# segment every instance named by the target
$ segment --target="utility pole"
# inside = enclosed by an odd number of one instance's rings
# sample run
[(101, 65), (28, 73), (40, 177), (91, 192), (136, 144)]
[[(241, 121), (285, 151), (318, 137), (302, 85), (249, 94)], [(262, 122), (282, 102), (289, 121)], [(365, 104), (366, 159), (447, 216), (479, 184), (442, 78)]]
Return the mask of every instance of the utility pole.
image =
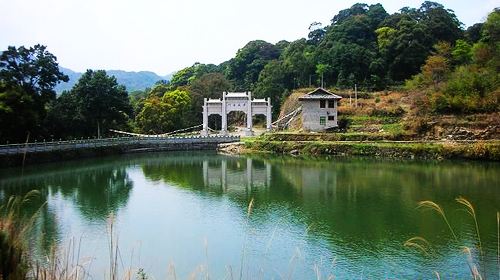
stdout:
[(357, 96), (357, 84), (355, 84), (355, 107), (358, 107)]
[(309, 75), (309, 88), (311, 88), (311, 76), (313, 75)]

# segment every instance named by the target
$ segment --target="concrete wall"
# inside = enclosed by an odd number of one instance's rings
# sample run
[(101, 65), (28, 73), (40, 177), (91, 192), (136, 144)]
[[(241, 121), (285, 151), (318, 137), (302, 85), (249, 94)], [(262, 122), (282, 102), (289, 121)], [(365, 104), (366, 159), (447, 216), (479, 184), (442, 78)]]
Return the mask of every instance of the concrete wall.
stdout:
[[(309, 131), (323, 131), (328, 128), (337, 127), (337, 101), (334, 101), (334, 108), (328, 108), (328, 101), (326, 101), (325, 108), (320, 108), (320, 100), (302, 100), (302, 125), (304, 130)], [(326, 121), (325, 125), (320, 125), (320, 117), (325, 117)], [(334, 116), (334, 120), (328, 120), (328, 116)]]

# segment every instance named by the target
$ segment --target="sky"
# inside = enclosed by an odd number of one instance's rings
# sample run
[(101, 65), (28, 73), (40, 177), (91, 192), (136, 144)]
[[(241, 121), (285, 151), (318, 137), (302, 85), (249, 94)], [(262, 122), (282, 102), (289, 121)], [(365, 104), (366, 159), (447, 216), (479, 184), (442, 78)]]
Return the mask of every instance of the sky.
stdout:
[[(196, 62), (218, 64), (235, 56), (236, 52), (249, 41), (259, 39), (274, 43), (284, 39), (291, 41), (307, 36), (309, 25), (316, 20), (327, 25), (335, 14), (359, 1), (369, 4), (381, 3), (388, 12), (392, 14), (404, 6), (418, 7), (423, 1), (393, 0), (365, 1), (359, 0), (198, 0), (183, 0), (179, 1), (165, 0), (0, 0), (0, 50), (5, 50), (9, 46), (31, 46), (39, 43), (47, 46), (49, 51), (57, 56), (60, 65), (80, 72), (91, 69), (138, 71), (151, 71), (164, 75), (191, 65)], [(500, 0), (437, 0), (447, 8), (454, 10), (459, 20), (467, 27), (475, 23), (484, 21), (488, 13), (496, 7), (500, 7)]]

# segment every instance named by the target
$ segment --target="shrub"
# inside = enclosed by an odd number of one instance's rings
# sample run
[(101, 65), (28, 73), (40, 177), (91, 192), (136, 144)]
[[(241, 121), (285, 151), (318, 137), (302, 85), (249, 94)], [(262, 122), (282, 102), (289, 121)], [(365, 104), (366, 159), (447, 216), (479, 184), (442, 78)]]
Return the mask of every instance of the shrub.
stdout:
[(338, 128), (342, 130), (346, 130), (349, 126), (351, 121), (349, 118), (343, 117), (342, 116), (338, 118)]
[(432, 110), (436, 112), (449, 113), (488, 112), (498, 110), (498, 84), (496, 74), (483, 69), (479, 70), (472, 66), (460, 66), (452, 74), (443, 91), (432, 94), (431, 99)]

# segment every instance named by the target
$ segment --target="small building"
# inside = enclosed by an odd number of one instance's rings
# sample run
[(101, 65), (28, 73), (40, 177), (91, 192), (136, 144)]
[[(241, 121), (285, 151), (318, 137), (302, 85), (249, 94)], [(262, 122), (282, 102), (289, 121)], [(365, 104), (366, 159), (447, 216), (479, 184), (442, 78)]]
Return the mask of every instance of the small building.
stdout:
[(323, 131), (330, 128), (338, 127), (337, 116), (338, 101), (343, 97), (332, 93), (322, 88), (318, 88), (298, 98), (302, 105), (302, 125), (304, 130), (309, 131)]

